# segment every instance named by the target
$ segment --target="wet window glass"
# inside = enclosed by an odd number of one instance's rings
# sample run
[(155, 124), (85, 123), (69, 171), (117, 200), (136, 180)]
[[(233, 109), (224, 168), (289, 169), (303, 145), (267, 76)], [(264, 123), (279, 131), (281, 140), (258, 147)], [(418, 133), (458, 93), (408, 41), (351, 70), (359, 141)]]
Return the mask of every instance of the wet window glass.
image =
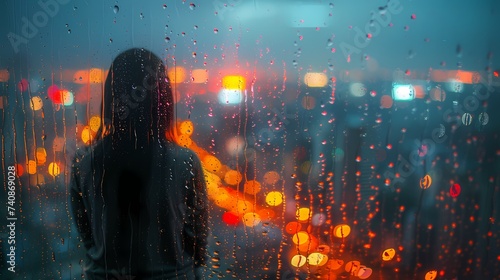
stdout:
[(495, 106), (500, 106), (500, 3), (496, 1), (347, 1), (255, 0), (165, 1), (23, 0), (2, 2), (0, 53), (0, 100), (2, 171), (0, 264), (2, 279), (223, 279), (495, 279), (500, 273), (500, 113)]

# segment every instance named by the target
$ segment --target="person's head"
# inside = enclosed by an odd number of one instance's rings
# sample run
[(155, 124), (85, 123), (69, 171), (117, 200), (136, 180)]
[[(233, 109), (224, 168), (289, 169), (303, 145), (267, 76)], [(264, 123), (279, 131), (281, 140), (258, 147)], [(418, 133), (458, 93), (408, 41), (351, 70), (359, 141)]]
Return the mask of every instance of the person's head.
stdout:
[(166, 137), (174, 126), (174, 100), (162, 60), (150, 51), (143, 49), (134, 48), (123, 52), (116, 57), (112, 63), (105, 83), (102, 113), (104, 122), (111, 126), (105, 128), (112, 138), (115, 146), (146, 145), (151, 141)]

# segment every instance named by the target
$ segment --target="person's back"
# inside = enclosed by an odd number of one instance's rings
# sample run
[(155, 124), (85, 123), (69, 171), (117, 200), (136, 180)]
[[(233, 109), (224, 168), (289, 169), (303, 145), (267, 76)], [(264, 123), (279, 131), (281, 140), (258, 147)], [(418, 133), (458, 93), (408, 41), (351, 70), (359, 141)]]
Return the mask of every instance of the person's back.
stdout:
[[(165, 85), (164, 70), (160, 61), (148, 52), (135, 49), (120, 55), (112, 66), (106, 84), (104, 117), (111, 117), (110, 133), (90, 146), (79, 150), (74, 159), (71, 185), (73, 213), (87, 251), (85, 273), (88, 279), (112, 279), (118, 277), (133, 276), (137, 279), (195, 279), (195, 271), (204, 264), (207, 233), (206, 193), (201, 163), (193, 152), (164, 139), (170, 126), (168, 122), (173, 116), (165, 111), (174, 104), (162, 97)], [(138, 105), (123, 102), (123, 96), (129, 95), (127, 89), (138, 90), (130, 96)], [(138, 82), (151, 78), (149, 86)], [(124, 103), (128, 108), (120, 108)]]

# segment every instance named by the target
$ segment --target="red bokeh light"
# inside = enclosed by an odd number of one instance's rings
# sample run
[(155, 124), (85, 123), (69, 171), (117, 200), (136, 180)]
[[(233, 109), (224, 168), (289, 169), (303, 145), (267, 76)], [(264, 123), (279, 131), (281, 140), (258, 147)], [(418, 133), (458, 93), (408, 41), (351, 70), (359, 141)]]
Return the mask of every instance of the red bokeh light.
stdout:
[(238, 224), (240, 220), (238, 216), (235, 214), (231, 212), (225, 212), (222, 216), (222, 221), (229, 225), (236, 225)]

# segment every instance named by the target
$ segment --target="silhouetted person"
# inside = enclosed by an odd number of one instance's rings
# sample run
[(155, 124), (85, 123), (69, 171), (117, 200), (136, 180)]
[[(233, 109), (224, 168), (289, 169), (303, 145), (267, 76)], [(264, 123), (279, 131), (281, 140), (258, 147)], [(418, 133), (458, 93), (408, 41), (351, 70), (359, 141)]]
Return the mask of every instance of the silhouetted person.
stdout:
[(84, 267), (84, 273), (88, 279), (199, 279), (200, 271), (205, 262), (207, 238), (207, 203), (205, 182), (200, 161), (194, 152), (176, 145), (172, 140), (175, 135), (174, 105), (173, 98), (162, 61), (148, 50), (132, 49), (121, 53), (113, 62), (106, 80), (102, 110), (104, 122), (92, 144), (77, 151), (72, 165), (71, 192), (72, 213), (87, 252)]

